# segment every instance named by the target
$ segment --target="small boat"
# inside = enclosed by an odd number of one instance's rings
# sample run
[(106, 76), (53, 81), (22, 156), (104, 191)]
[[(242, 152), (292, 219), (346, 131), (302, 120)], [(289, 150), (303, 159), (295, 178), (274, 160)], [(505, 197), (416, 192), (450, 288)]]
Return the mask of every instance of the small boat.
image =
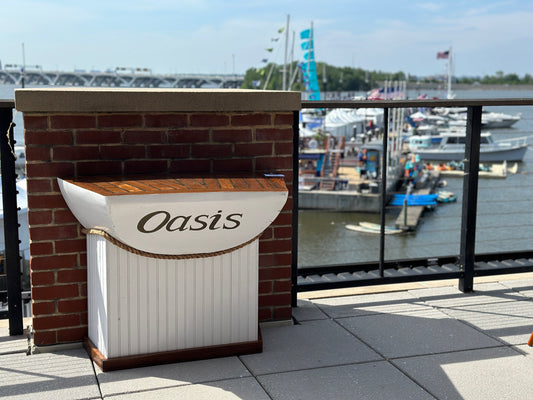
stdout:
[[(358, 225), (349, 224), (345, 225), (346, 229), (359, 232), (377, 234), (381, 233), (381, 225), (373, 223), (367, 222), (359, 222)], [(404, 231), (401, 229), (390, 227), (385, 226), (384, 232), (386, 235), (402, 233)]]
[[(491, 129), (510, 128), (522, 118), (520, 113), (513, 115), (485, 110), (482, 110), (482, 119), (481, 123), (483, 129)], [(435, 111), (439, 116), (448, 118), (448, 122), (450, 126), (466, 126), (467, 114), (467, 107), (458, 107), (460, 108), (448, 109), (441, 109), (437, 108)]]
[[(421, 160), (444, 161), (459, 161), (464, 159), (465, 155), (465, 151), (466, 133), (461, 131), (451, 131), (441, 133), (441, 140), (439, 144), (435, 146), (432, 136), (414, 136), (410, 137), (408, 143), (409, 151), (418, 155)], [(511, 139), (494, 141), (489, 132), (482, 132), (480, 139), (480, 162), (522, 161), (528, 148), (527, 137), (523, 137)]]
[[(479, 164), (478, 178), (506, 178), (508, 174), (516, 174), (518, 170), (518, 164), (515, 162), (509, 166), (505, 160), (503, 163)], [(434, 167), (440, 172), (440, 176), (455, 176), (460, 177), (464, 176), (464, 163), (461, 162), (457, 163), (453, 161), (448, 163), (439, 165)]]
[(406, 201), (408, 206), (430, 206), (437, 205), (437, 200), (438, 194), (411, 194), (407, 195), (403, 194), (395, 194), (392, 199), (389, 203), (389, 205), (394, 206), (403, 206)]
[(453, 192), (447, 191), (439, 191), (438, 193), (437, 191), (437, 196), (436, 201), (439, 203), (446, 203), (455, 202), (456, 200), (456, 196)]
[(508, 128), (510, 127), (520, 120), (521, 116), (520, 114), (514, 115), (510, 115), (502, 113), (492, 112), (482, 113), (482, 127), (486, 129), (501, 128)]

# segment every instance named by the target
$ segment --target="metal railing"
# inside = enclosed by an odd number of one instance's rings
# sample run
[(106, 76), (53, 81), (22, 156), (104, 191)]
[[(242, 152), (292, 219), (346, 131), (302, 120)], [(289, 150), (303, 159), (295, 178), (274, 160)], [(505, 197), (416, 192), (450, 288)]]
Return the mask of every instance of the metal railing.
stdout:
[[(389, 125), (389, 110), (399, 108), (467, 107), (466, 138), (464, 161), (463, 195), (461, 217), (461, 233), (459, 254), (439, 257), (411, 259), (385, 260), (385, 221), (386, 195), (386, 168), (381, 168), (382, 173), (380, 189), (381, 195), (379, 257), (378, 262), (355, 263), (309, 267), (298, 267), (298, 157), (299, 153), (298, 142), (294, 144), (293, 155), (295, 160), (293, 184), (295, 221), (293, 225), (293, 268), (292, 272), (293, 286), (292, 301), (296, 307), (297, 292), (371, 285), (457, 278), (459, 282), (459, 289), (464, 292), (473, 292), (474, 276), (484, 276), (533, 271), (533, 247), (520, 251), (489, 254), (476, 254), (475, 247), (479, 164), (482, 109), (486, 106), (533, 106), (533, 99), (521, 98), (502, 99), (402, 100), (368, 101), (302, 101), (302, 108), (315, 109), (325, 109), (340, 108), (348, 109), (371, 108), (383, 108), (384, 114), (383, 154), (387, 153)], [(298, 137), (298, 127), (297, 122), (294, 127), (296, 137)], [(296, 112), (294, 118), (298, 120)]]
[(4, 234), (5, 246), (3, 263), (5, 275), (0, 275), (1, 288), (0, 293), (3, 297), (7, 296), (9, 325), (10, 335), (21, 335), (23, 330), (22, 290), (19, 249), (18, 222), (18, 216), (15, 162), (13, 126), (13, 117), (14, 101), (0, 100), (0, 152), (2, 187)]
[[(454, 278), (459, 279), (459, 288), (464, 292), (473, 291), (473, 276), (492, 275), (533, 271), (533, 248), (511, 253), (475, 254), (475, 244), (481, 117), (483, 106), (533, 106), (533, 99), (483, 99), (459, 100), (406, 100), (384, 101), (302, 101), (302, 108), (384, 108), (384, 119), (383, 150), (387, 152), (388, 140), (388, 117), (390, 109), (399, 108), (438, 107), (467, 107), (467, 137), (465, 151), (460, 249), (457, 255), (429, 258), (385, 260), (385, 248), (386, 168), (382, 168), (381, 185), (380, 238), (379, 261), (371, 263), (356, 263), (298, 268), (298, 243), (299, 133), (299, 111), (294, 111), (293, 128), (293, 204), (292, 303), (296, 305), (297, 292), (345, 287)], [(16, 196), (16, 180), (12, 121), (13, 101), (0, 101), (0, 130), (3, 204), (4, 208), (4, 227), (6, 244), (4, 265), (7, 273), (7, 295), (9, 306), (10, 335), (22, 334), (22, 309), (18, 228)]]

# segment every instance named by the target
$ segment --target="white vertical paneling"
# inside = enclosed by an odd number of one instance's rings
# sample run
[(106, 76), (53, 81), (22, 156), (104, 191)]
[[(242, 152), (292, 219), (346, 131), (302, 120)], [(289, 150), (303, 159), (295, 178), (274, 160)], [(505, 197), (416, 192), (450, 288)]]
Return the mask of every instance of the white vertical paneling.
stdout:
[(104, 356), (108, 358), (108, 324), (107, 279), (107, 263), (106, 254), (104, 250), (106, 245), (103, 238), (95, 235), (87, 235), (88, 263), (88, 318), (89, 324), (88, 333), (91, 340)]
[(185, 268), (185, 291), (184, 302), (185, 302), (184, 327), (182, 334), (184, 334), (185, 344), (184, 343), (185, 348), (191, 348), (195, 347), (194, 329), (195, 325), (195, 292), (195, 281), (194, 266), (192, 264), (195, 260), (184, 260), (183, 264), (183, 268)]
[(213, 301), (213, 326), (212, 339), (213, 343), (222, 343), (222, 328), (223, 324), (222, 320), (223, 316), (222, 307), (222, 292), (221, 288), (222, 282), (222, 275), (223, 271), (222, 268), (221, 263), (217, 257), (217, 262), (216, 264), (214, 256), (210, 261), (213, 267), (213, 276), (212, 283), (213, 293), (212, 297)]
[(139, 330), (140, 332), (139, 315), (140, 311), (139, 306), (139, 301), (140, 297), (138, 293), (139, 291), (139, 257), (132, 257), (132, 254), (128, 254), (128, 263), (129, 273), (128, 280), (129, 284), (128, 289), (128, 294), (129, 298), (128, 305), (128, 333), (129, 347), (128, 352), (130, 355), (133, 350), (139, 351), (140, 345)]
[(89, 337), (106, 358), (251, 341), (258, 340), (258, 240), (231, 253), (213, 257), (178, 260), (148, 258), (125, 251), (99, 236), (88, 234)]
[(167, 291), (167, 303), (166, 318), (168, 326), (167, 334), (168, 336), (168, 346), (171, 348), (175, 348), (177, 340), (177, 332), (176, 328), (177, 314), (176, 292), (178, 289), (175, 285), (173, 288), (170, 284), (170, 282), (176, 283), (177, 269), (170, 263), (167, 264), (168, 274), (168, 278), (169, 287)]
[(177, 292), (176, 302), (177, 314), (176, 330), (177, 338), (177, 349), (186, 348), (186, 337), (185, 333), (186, 329), (186, 288), (188, 284), (186, 280), (186, 270), (182, 262), (180, 267), (176, 268), (177, 270), (177, 280), (176, 284)]
[[(119, 296), (119, 300), (117, 322), (119, 332), (118, 336), (120, 349), (119, 355), (129, 354), (131, 339), (129, 336), (130, 332), (129, 327), (129, 321), (131, 317), (129, 314), (129, 308), (130, 302), (135, 301), (134, 297), (130, 297), (129, 290), (129, 282), (132, 272), (130, 268), (129, 253), (122, 251), (117, 251), (118, 268), (117, 279), (117, 284)], [(114, 251), (111, 248), (110, 251)]]
[(148, 353), (158, 352), (157, 340), (158, 336), (158, 324), (157, 324), (159, 315), (158, 304), (158, 286), (157, 288), (159, 271), (158, 265), (159, 259), (154, 259), (148, 260), (145, 258), (143, 263), (148, 273), (147, 279), (148, 283), (148, 315), (146, 316), (148, 320)]
[(204, 320), (202, 333), (203, 341), (206, 345), (213, 343), (213, 332), (214, 326), (213, 322), (214, 316), (214, 308), (213, 291), (214, 281), (213, 277), (214, 269), (212, 257), (203, 259), (204, 287), (204, 293), (203, 300), (204, 298), (203, 319)]
[(246, 296), (249, 301), (249, 330), (248, 337), (252, 337), (258, 339), (259, 335), (258, 307), (259, 277), (259, 241), (257, 240), (249, 245), (249, 260), (248, 271), (250, 275), (247, 289)]
[(119, 303), (120, 293), (118, 289), (118, 275), (119, 271), (118, 264), (119, 260), (117, 259), (118, 253), (106, 242), (105, 251), (108, 271), (107, 288), (108, 296), (107, 294), (108, 313), (107, 317), (108, 323), (108, 357), (115, 357), (119, 355), (119, 328), (118, 324), (119, 312)]
[(203, 271), (205, 263), (205, 260), (201, 259), (192, 259), (193, 263), (194, 283), (193, 287), (194, 295), (194, 316), (190, 316), (195, 320), (194, 329), (194, 343), (192, 347), (199, 347), (203, 346), (203, 333), (202, 335), (204, 319), (203, 321), (204, 314), (203, 312), (204, 306), (204, 299), (205, 287), (204, 289), (205, 282), (203, 278)]
[(230, 342), (231, 338), (231, 278), (232, 269), (231, 266), (231, 254), (224, 254), (219, 261), (222, 273), (220, 284), (220, 288), (222, 296), (220, 317), (221, 319), (221, 343), (225, 343)]

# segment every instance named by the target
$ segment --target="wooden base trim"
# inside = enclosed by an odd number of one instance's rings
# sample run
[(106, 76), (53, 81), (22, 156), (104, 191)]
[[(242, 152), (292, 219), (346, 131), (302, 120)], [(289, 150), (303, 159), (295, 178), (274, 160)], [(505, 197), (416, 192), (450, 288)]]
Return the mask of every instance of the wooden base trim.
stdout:
[(88, 337), (84, 338), (84, 346), (92, 360), (96, 363), (103, 372), (148, 366), (172, 363), (198, 360), (223, 357), (250, 354), (258, 353), (262, 352), (263, 346), (262, 338), (260, 329), (259, 328), (257, 341), (234, 343), (220, 345), (170, 351), (135, 355), (111, 358), (105, 358)]

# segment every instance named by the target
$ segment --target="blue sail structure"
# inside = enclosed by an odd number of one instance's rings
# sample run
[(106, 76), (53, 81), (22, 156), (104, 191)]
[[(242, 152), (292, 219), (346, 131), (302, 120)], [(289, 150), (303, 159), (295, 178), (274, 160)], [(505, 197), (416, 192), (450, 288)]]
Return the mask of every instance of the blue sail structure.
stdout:
[(315, 57), (314, 51), (313, 30), (312, 25), (311, 28), (300, 32), (300, 37), (302, 41), (301, 46), (302, 50), (304, 50), (304, 56), (305, 62), (299, 64), (302, 72), (304, 84), (307, 93), (309, 93), (309, 100), (321, 100), (320, 91), (317, 77)]

